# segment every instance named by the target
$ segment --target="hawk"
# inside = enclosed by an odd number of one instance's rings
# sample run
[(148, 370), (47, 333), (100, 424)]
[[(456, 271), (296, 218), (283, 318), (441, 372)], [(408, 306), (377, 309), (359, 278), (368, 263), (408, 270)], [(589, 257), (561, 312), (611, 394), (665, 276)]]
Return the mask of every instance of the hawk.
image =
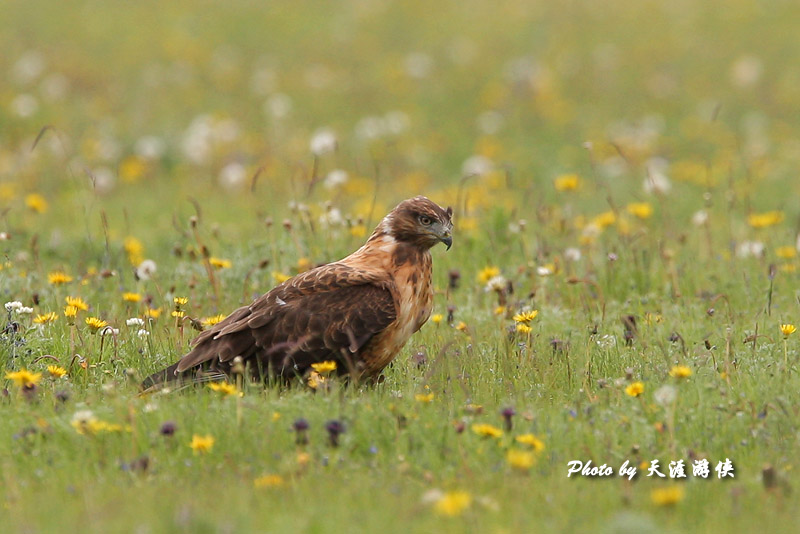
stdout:
[(452, 208), (444, 209), (424, 196), (417, 196), (400, 203), (381, 221), (363, 246), (345, 258), (301, 273), (280, 284), (248, 305), (240, 308), (193, 340), (192, 349), (173, 365), (149, 377), (142, 385), (146, 389), (168, 384), (224, 379), (232, 374), (235, 365), (243, 363), (254, 380), (276, 377), (286, 380), (307, 375), (313, 364), (331, 360), (337, 362), (337, 371), (356, 379), (375, 379), (397, 355), (412, 335), (422, 327), (431, 314), (433, 301), (431, 248), (441, 241), (449, 249), (452, 244)]

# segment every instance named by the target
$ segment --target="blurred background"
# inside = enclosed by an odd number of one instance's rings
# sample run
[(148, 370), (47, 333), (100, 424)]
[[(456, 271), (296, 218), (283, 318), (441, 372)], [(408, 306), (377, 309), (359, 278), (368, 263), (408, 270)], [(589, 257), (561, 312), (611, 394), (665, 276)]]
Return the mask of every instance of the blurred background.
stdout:
[[(668, 206), (680, 228), (700, 209), (721, 205), (740, 214), (731, 234), (747, 232), (746, 215), (774, 208), (795, 216), (800, 156), (800, 75), (799, 4), (788, 1), (498, 1), (394, 2), (373, 0), (269, 2), (135, 2), (6, 0), (0, 7), (0, 208), (5, 231), (27, 234), (35, 232), (92, 233), (104, 211), (114, 234), (143, 233), (170, 227), (175, 217), (194, 213), (190, 197), (235, 237), (294, 209), (308, 210), (310, 221), (345, 225), (357, 240), (398, 200), (418, 193), (457, 207), (462, 232), (475, 231), (497, 209), (507, 218), (554, 220), (573, 229), (575, 240), (591, 215), (644, 199)], [(158, 232), (142, 240), (159, 241)]]

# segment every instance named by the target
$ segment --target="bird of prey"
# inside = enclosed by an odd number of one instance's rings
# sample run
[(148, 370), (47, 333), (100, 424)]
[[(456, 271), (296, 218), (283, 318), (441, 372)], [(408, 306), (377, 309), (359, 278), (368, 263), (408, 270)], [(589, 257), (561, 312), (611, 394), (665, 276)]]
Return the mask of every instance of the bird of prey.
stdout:
[(410, 338), (430, 317), (433, 301), (431, 248), (441, 241), (449, 249), (452, 244), (452, 208), (444, 209), (424, 196), (417, 196), (400, 203), (379, 223), (365, 244), (344, 259), (320, 266), (295, 276), (277, 286), (248, 305), (237, 309), (225, 319), (202, 333), (193, 341), (191, 350), (176, 363), (146, 379), (142, 385), (146, 389), (191, 382), (224, 379), (245, 368), (253, 379), (305, 377), (313, 364), (331, 360), (337, 362), (337, 371), (355, 380), (375, 379), (396, 356)]

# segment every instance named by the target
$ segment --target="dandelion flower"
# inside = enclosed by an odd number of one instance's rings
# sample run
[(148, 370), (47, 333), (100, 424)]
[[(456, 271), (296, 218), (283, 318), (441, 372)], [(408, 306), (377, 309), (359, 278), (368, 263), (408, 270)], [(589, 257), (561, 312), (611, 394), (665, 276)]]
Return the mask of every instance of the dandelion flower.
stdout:
[(645, 391), (644, 384), (638, 381), (632, 383), (625, 388), (625, 393), (632, 397), (638, 397)]
[(87, 303), (80, 297), (66, 296), (65, 301), (68, 306), (72, 306), (76, 308), (81, 311), (88, 311), (89, 307)]
[(318, 373), (322, 375), (329, 373), (337, 369), (337, 362), (330, 360), (329, 361), (325, 361), (318, 363), (311, 364), (311, 367)]
[(55, 321), (59, 316), (54, 312), (50, 312), (45, 314), (38, 314), (33, 320), (34, 323), (39, 324), (46, 324)]
[(254, 480), (254, 488), (261, 488), (280, 487), (285, 485), (285, 481), (283, 477), (274, 473), (269, 475), (264, 475), (255, 479)]
[(426, 394), (416, 394), (414, 399), (418, 402), (423, 403), (428, 403), (432, 402), (435, 396), (433, 392), (430, 392)]
[(201, 322), (204, 327), (210, 327), (215, 325), (219, 323), (227, 317), (221, 313), (217, 315), (211, 316), (204, 318)]
[(71, 282), (74, 278), (61, 271), (55, 271), (48, 274), (48, 282), (52, 285), (60, 285), (65, 284)]
[(647, 202), (635, 202), (627, 205), (626, 209), (628, 213), (642, 220), (647, 219), (651, 217), (653, 213), (653, 208), (651, 204)]
[(521, 312), (514, 315), (513, 319), (516, 323), (520, 323), (529, 324), (532, 320), (536, 318), (538, 314), (538, 310), (530, 310), (532, 311)]
[(312, 389), (317, 389), (321, 387), (327, 381), (326, 377), (317, 372), (312, 370), (309, 374), (307, 378), (307, 385)]
[(505, 314), (506, 310), (506, 308), (507, 307), (500, 305), (494, 308), (494, 314), (500, 316), (504, 314)]
[(235, 385), (225, 382), (213, 382), (208, 384), (208, 388), (225, 396), (233, 395), (237, 393), (237, 389)]
[(484, 284), (488, 283), (492, 279), (500, 275), (500, 268), (493, 266), (488, 266), (479, 271), (478, 276), (478, 281)]
[(103, 320), (96, 317), (89, 317), (85, 319), (86, 325), (94, 332), (96, 332), (102, 328), (105, 328), (109, 324)]
[(212, 256), (209, 260), (210, 265), (218, 269), (224, 269), (232, 267), (232, 263), (230, 260), (213, 257)]
[(149, 309), (145, 311), (145, 316), (149, 318), (155, 319), (159, 318), (162, 312), (161, 308), (149, 308)]
[(144, 261), (143, 252), (144, 248), (141, 242), (136, 238), (128, 235), (123, 242), (123, 247), (128, 256), (129, 261), (133, 265), (139, 265)]
[(187, 304), (188, 302), (188, 298), (186, 297), (174, 297), (173, 302), (177, 308)]
[(669, 375), (674, 378), (687, 378), (692, 375), (692, 371), (690, 367), (682, 365), (673, 366), (669, 372)]
[(750, 226), (755, 229), (761, 229), (776, 225), (784, 220), (784, 214), (780, 211), (771, 211), (767, 212), (748, 215), (747, 221)]
[(195, 454), (204, 454), (210, 452), (213, 448), (215, 441), (214, 437), (210, 435), (202, 436), (194, 434), (192, 440), (188, 446), (193, 450)]
[(136, 303), (140, 302), (142, 297), (139, 293), (130, 292), (127, 292), (123, 293), (122, 298), (124, 302)]
[(578, 189), (580, 185), (580, 180), (577, 174), (564, 174), (555, 178), (554, 182), (554, 186), (557, 191), (562, 192), (570, 191), (574, 191)]
[(518, 449), (509, 449), (506, 456), (507, 463), (513, 468), (522, 471), (528, 471), (535, 463), (535, 457), (532, 452)]
[(460, 321), (455, 327), (457, 331), (462, 331), (462, 332), (467, 330), (467, 325), (464, 321)]
[(272, 274), (273, 279), (279, 284), (284, 282), (290, 279), (292, 277), (289, 275), (285, 274), (278, 271), (273, 271)]
[(673, 506), (683, 500), (684, 496), (684, 489), (680, 486), (672, 486), (670, 487), (660, 488), (654, 489), (651, 493), (651, 501), (658, 506)]
[(516, 442), (521, 444), (530, 446), (532, 448), (537, 452), (543, 451), (545, 447), (544, 442), (542, 441), (533, 434), (529, 433), (517, 436), (515, 439)]
[(474, 433), (480, 436), (485, 437), (500, 438), (503, 434), (502, 430), (492, 425), (484, 423), (474, 423), (471, 428)]
[(443, 319), (443, 315), (441, 314), (435, 314), (431, 316), (430, 320), (435, 324), (439, 324)]
[(517, 323), (516, 326), (516, 331), (521, 334), (526, 334), (526, 335), (532, 332), (532, 327), (525, 323)]
[(40, 214), (44, 213), (49, 209), (49, 205), (45, 198), (41, 195), (37, 193), (33, 193), (25, 196), (25, 204), (27, 208), (36, 213)]
[(789, 336), (796, 331), (796, 329), (795, 325), (791, 324), (781, 324), (779, 328), (784, 337), (788, 337)]
[(13, 372), (8, 372), (5, 374), (5, 378), (13, 381), (19, 388), (27, 389), (36, 386), (41, 379), (42, 375), (41, 373), (33, 373), (25, 369), (20, 369), (19, 371)]
[(784, 259), (789, 259), (793, 258), (797, 256), (797, 249), (792, 246), (781, 246), (776, 249), (776, 254), (779, 258)]
[(436, 512), (441, 515), (452, 517), (462, 514), (472, 503), (472, 497), (468, 492), (462, 491), (452, 491), (446, 493), (436, 502), (434, 507)]
[(67, 375), (67, 370), (59, 366), (55, 365), (48, 365), (47, 370), (50, 376), (56, 378), (60, 378)]

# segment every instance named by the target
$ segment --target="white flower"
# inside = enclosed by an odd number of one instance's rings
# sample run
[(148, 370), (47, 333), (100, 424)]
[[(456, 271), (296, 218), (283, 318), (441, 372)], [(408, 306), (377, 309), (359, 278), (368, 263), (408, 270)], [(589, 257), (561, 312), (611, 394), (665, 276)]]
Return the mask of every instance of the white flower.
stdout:
[(409, 76), (413, 78), (422, 79), (428, 77), (432, 70), (434, 65), (433, 59), (427, 54), (419, 52), (415, 52), (407, 55), (405, 59), (405, 69)]
[(660, 405), (664, 407), (668, 406), (674, 403), (677, 397), (677, 389), (673, 386), (669, 385), (665, 385), (657, 389), (654, 393), (654, 400)]
[(144, 325), (144, 321), (143, 319), (134, 317), (135, 318), (130, 318), (126, 320), (126, 325), (129, 326), (138, 326), (140, 327)]
[(107, 167), (97, 167), (92, 173), (90, 177), (92, 186), (95, 191), (100, 194), (108, 193), (113, 190), (116, 184), (116, 177), (113, 171)]
[(281, 119), (286, 117), (292, 110), (292, 101), (290, 97), (282, 93), (276, 93), (269, 97), (264, 104), (264, 112), (276, 119)]
[(485, 287), (485, 291), (503, 291), (507, 286), (507, 281), (502, 275), (498, 275), (488, 280)]
[(224, 166), (219, 173), (218, 180), (219, 184), (224, 188), (228, 190), (235, 190), (241, 188), (244, 184), (247, 178), (247, 173), (244, 165), (238, 162), (233, 162)]
[(671, 189), (671, 183), (666, 174), (667, 162), (661, 158), (652, 158), (646, 163), (647, 171), (647, 175), (644, 180), (643, 187), (646, 193), (651, 194), (667, 194)]
[(110, 335), (114, 336), (118, 336), (119, 334), (119, 329), (114, 328), (110, 326), (106, 326), (99, 331), (99, 334), (102, 336)]
[(734, 85), (741, 88), (745, 88), (755, 85), (761, 78), (763, 70), (763, 65), (761, 61), (758, 57), (751, 55), (745, 55), (738, 58), (731, 66), (731, 80)]
[(309, 144), (311, 152), (318, 156), (333, 152), (337, 149), (337, 139), (335, 133), (329, 128), (321, 128), (316, 130), (312, 136)]
[(45, 59), (43, 55), (36, 51), (28, 50), (17, 60), (12, 69), (12, 73), (16, 81), (23, 84), (27, 84), (33, 81), (41, 75), (45, 69)]
[(38, 111), (39, 107), (38, 100), (33, 96), (27, 93), (23, 93), (14, 98), (11, 103), (11, 111), (19, 117), (24, 118), (30, 117)]
[(152, 276), (157, 270), (157, 266), (155, 261), (148, 259), (143, 260), (136, 269), (136, 277), (140, 280), (149, 280)]
[(486, 174), (493, 170), (494, 166), (492, 161), (484, 156), (480, 155), (474, 155), (465, 160), (462, 166), (462, 174), (466, 176), (473, 175), (481, 175)]
[(572, 262), (576, 262), (580, 260), (582, 255), (580, 249), (574, 247), (570, 247), (564, 250), (564, 255), (565, 259)]
[(616, 346), (616, 337), (612, 335), (606, 334), (599, 337), (596, 341), (597, 345), (603, 348), (610, 348)]
[(496, 111), (487, 111), (478, 116), (477, 123), (478, 128), (483, 134), (490, 135), (494, 135), (500, 130), (503, 125), (505, 120), (502, 114)]
[(766, 246), (762, 242), (756, 241), (744, 241), (738, 245), (736, 251), (736, 255), (741, 258), (746, 258), (751, 256), (756, 257), (762, 257)]
[(46, 99), (52, 102), (59, 101), (63, 99), (67, 95), (70, 85), (69, 79), (64, 75), (60, 73), (52, 73), (45, 77), (40, 84), (40, 88), (41, 92)]
[(6, 232), (0, 232), (0, 241), (5, 241), (10, 239), (10, 235)]
[(19, 301), (9, 301), (4, 304), (5, 309), (9, 312), (14, 311), (12, 310), (17, 310), (23, 307), (22, 303)]
[(337, 208), (329, 208), (324, 214), (320, 216), (319, 220), (322, 225), (327, 226), (334, 226), (341, 225), (344, 221), (341, 211)]
[(166, 147), (164, 142), (161, 138), (150, 135), (148, 136), (143, 136), (136, 141), (134, 148), (135, 153), (143, 158), (150, 160), (155, 160), (160, 158), (165, 153)]
[(339, 186), (344, 184), (348, 181), (349, 177), (347, 172), (340, 169), (336, 169), (329, 172), (326, 176), (324, 180), (324, 185), (328, 190), (333, 189)]
[(552, 275), (553, 273), (552, 269), (546, 266), (538, 266), (536, 270), (538, 275), (542, 277), (544, 277)]
[(17, 313), (22, 314), (32, 314), (34, 310), (33, 309), (32, 307), (26, 307), (24, 306), (17, 309)]
[(698, 227), (703, 226), (708, 222), (709, 214), (704, 210), (699, 210), (692, 215), (691, 221), (693, 225)]
[(96, 419), (94, 413), (90, 410), (79, 410), (72, 415), (71, 422), (74, 424), (86, 424)]
[(150, 333), (145, 329), (139, 329), (137, 333), (137, 335), (138, 337), (143, 339), (147, 337)]

